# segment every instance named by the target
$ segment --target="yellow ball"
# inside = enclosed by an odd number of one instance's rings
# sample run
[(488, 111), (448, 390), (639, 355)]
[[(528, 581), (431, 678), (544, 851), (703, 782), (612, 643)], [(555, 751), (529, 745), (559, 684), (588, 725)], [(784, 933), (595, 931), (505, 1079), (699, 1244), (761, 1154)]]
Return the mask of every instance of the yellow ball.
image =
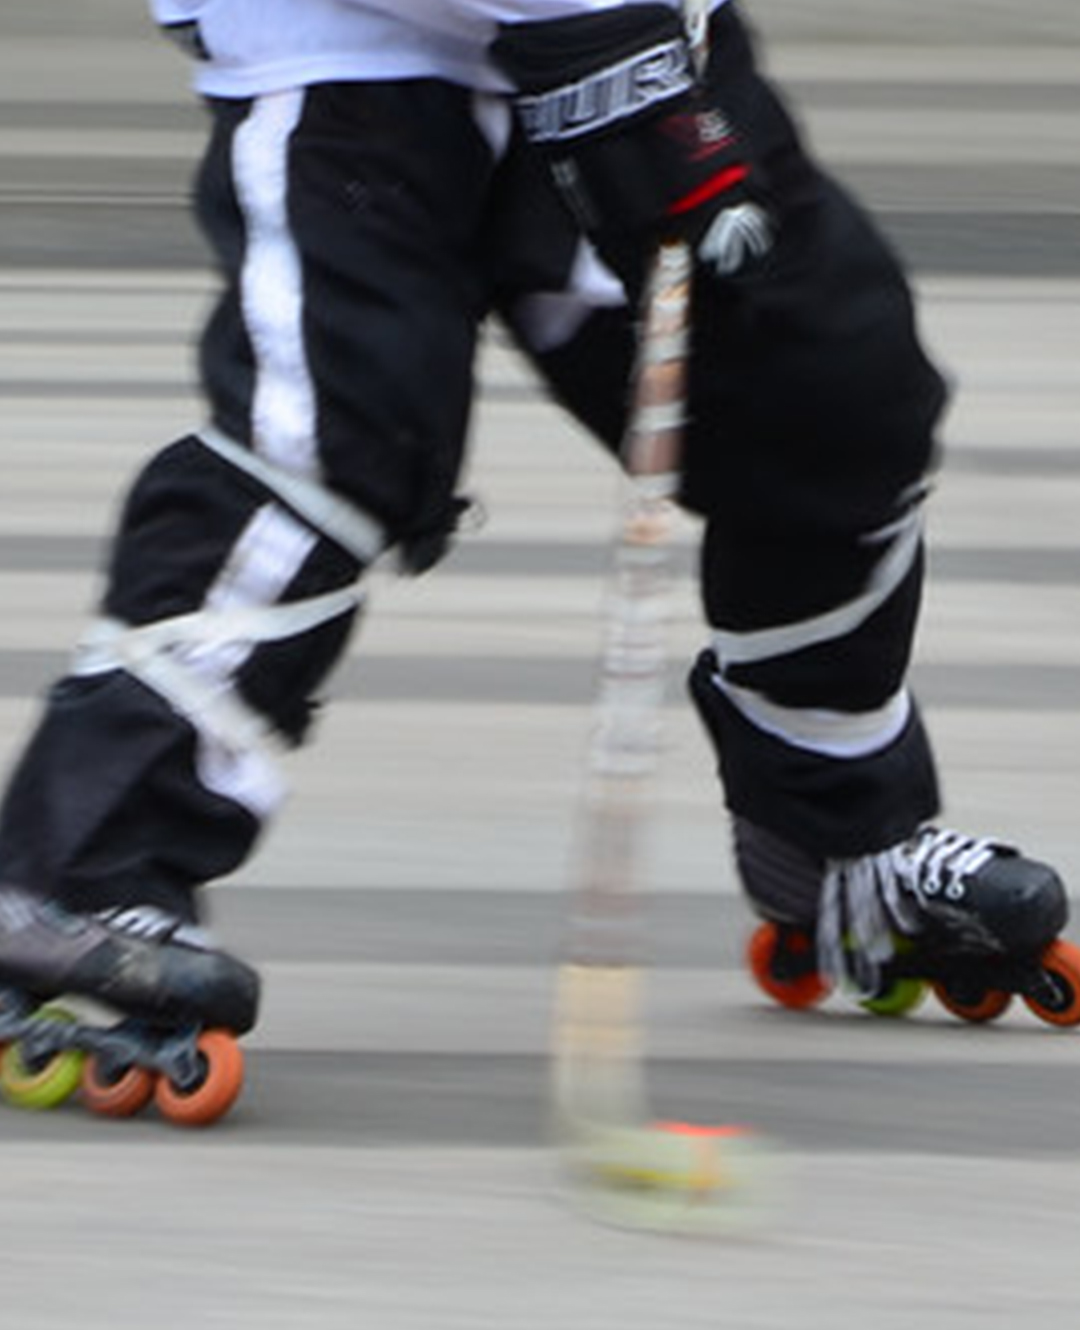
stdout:
[(622, 1227), (691, 1234), (738, 1234), (761, 1228), (775, 1212), (778, 1179), (777, 1156), (756, 1133), (742, 1126), (703, 1127), (671, 1121), (638, 1126), (596, 1123), (578, 1124), (564, 1151), (572, 1200), (576, 1207), (596, 1219)]

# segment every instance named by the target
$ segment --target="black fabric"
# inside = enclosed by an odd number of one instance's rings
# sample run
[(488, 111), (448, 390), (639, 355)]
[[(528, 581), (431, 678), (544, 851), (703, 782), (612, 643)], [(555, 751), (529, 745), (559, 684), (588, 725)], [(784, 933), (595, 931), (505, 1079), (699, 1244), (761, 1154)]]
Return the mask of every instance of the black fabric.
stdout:
[[(103, 612), (125, 623), (138, 626), (200, 609), (247, 524), (261, 507), (278, 501), (255, 480), (227, 463), (192, 436), (163, 449), (139, 474), (124, 504), (110, 554)], [(283, 640), (255, 645), (235, 674), (234, 683), (241, 697), (267, 718), (283, 737), (296, 743), (305, 737), (315, 705), (314, 696), (351, 636), (354, 615), (342, 614), (323, 624)], [(361, 571), (356, 559), (325, 538), (319, 538), (282, 593), (281, 604), (305, 600), (352, 585)]]
[(616, 9), (568, 15), (548, 19), (502, 23), (491, 49), (492, 57), (520, 92), (530, 94), (564, 87), (628, 60), (657, 45), (674, 43), (685, 50), (681, 68), (689, 71), (689, 56), (684, 29), (677, 10), (665, 4), (635, 4)]
[[(302, 276), (304, 353), (315, 392), (317, 453), (326, 485), (387, 523), (391, 541), (435, 559), (458, 510), (454, 492), (469, 412), (475, 339), (487, 298), (483, 221), (495, 161), (473, 118), (471, 94), (451, 85), (424, 81), (363, 86), (331, 84), (309, 89), (288, 146), (286, 213)], [(118, 669), (93, 678), (67, 678), (55, 685), (0, 808), (0, 861), (4, 878), (80, 909), (149, 902), (183, 916), (195, 915), (195, 888), (238, 867), (256, 844), (261, 820), (244, 804), (212, 790), (200, 774), (200, 737), (187, 719), (135, 678)], [(102, 610), (136, 626), (199, 610), (228, 571), (244, 533), (265, 509), (282, 515), (312, 541), (278, 591), (283, 603), (347, 587), (359, 572), (355, 558), (307, 526), (282, 500), (192, 437), (164, 447), (137, 474), (123, 506), (110, 556)], [(200, 350), (203, 384), (215, 425), (242, 445), (252, 443), (257, 361), (240, 286), (250, 243), (234, 170), (236, 139), (256, 103), (215, 101), (208, 147), (196, 184), (198, 214), (222, 270), (223, 292), (205, 327)], [(343, 613), (310, 631), (245, 650), (224, 681), (287, 740), (304, 737), (319, 687), (349, 638), (353, 615)], [(276, 560), (281, 552), (272, 544), (252, 557)]]
[[(794, 708), (833, 710), (839, 712), (868, 712), (880, 707), (903, 686), (909, 668), (923, 582), (923, 560), (920, 554), (904, 579), (882, 605), (851, 630), (817, 644), (759, 661), (728, 664), (723, 671), (728, 683), (759, 692), (775, 703)], [(788, 607), (812, 595), (821, 596), (826, 605), (838, 603), (857, 563), (850, 550), (846, 568), (838, 565), (832, 579), (813, 580), (822, 563), (812, 543), (804, 547), (793, 547), (786, 577), (807, 590), (805, 598), (795, 589), (787, 597)], [(801, 576), (798, 561), (801, 554), (807, 558), (807, 576)], [(781, 597), (784, 591), (778, 584), (772, 588)], [(835, 599), (824, 601), (830, 587)]]
[(126, 674), (118, 671), (93, 678), (61, 680), (50, 692), (45, 713), (10, 780), (0, 814), (0, 862), (5, 880), (54, 899), (76, 911), (149, 904), (190, 920), (198, 915), (192, 889), (236, 869), (253, 847), (259, 830), (257, 820), (237, 803), (214, 794), (194, 777), (196, 734), (168, 705)]
[(663, 5), (635, 5), (621, 9), (502, 26), (492, 51), (520, 92), (515, 102), (524, 134), (548, 162), (555, 187), (608, 262), (637, 290), (642, 248), (663, 235), (678, 235), (695, 245), (718, 212), (757, 197), (751, 152), (716, 80), (697, 81), (679, 12)]
[[(418, 80), (400, 83), (319, 85), (307, 90), (302, 118), (291, 138), (288, 179), (290, 236), (303, 268), (305, 351), (317, 390), (319, 456), (327, 483), (386, 523), (395, 539), (403, 542), (454, 522), (453, 498), (470, 410), (475, 338), (485, 299), (481, 245), (482, 222), (493, 169), (492, 154), (473, 121), (469, 93), (442, 83)], [(246, 115), (247, 103), (213, 102), (217, 124), (198, 184), (198, 214), (222, 268), (225, 290), (202, 340), (203, 380), (214, 421), (227, 434), (245, 443), (252, 438), (253, 355), (238, 289), (246, 241), (229, 148)]]
[[(702, 568), (704, 603), (714, 624), (735, 627), (778, 621), (857, 585), (868, 567), (864, 536), (903, 510), (903, 491), (927, 466), (945, 390), (920, 348), (903, 272), (870, 220), (811, 162), (779, 98), (757, 74), (744, 31), (728, 6), (714, 25), (711, 77), (731, 95), (764, 163), (781, 230), (766, 269), (733, 286), (697, 275), (690, 431), (684, 499), (709, 522)], [(512, 160), (497, 174), (464, 89), (412, 83), (312, 88), (290, 147), (288, 219), (302, 261), (306, 346), (316, 389), (319, 457), (334, 489), (384, 518), (399, 541), (432, 535), (448, 522), (468, 414), (476, 325), (491, 301), (512, 316), (531, 292), (566, 288), (580, 239), (547, 185), (534, 197), (511, 184)], [(146, 902), (193, 913), (192, 888), (239, 865), (257, 842), (258, 820), (242, 806), (211, 792), (199, 778), (196, 735), (188, 722), (132, 678), (116, 672), (91, 680), (63, 680), (53, 692), (0, 811), (0, 867), (6, 878), (79, 907)], [(866, 763), (825, 762), (760, 734), (722, 702), (704, 707), (731, 808), (798, 845), (831, 854), (878, 848), (905, 833), (937, 804), (932, 757), (917, 717), (893, 748)], [(104, 600), (107, 611), (138, 624), (199, 607), (249, 518), (272, 497), (192, 439), (154, 457), (137, 478), (122, 517)], [(225, 290), (202, 339), (203, 383), (219, 428), (249, 444), (255, 360), (238, 287), (248, 244), (232, 171), (232, 146), (251, 104), (215, 102), (210, 144), (198, 185), (199, 213), (222, 266)], [(533, 352), (557, 394), (614, 449), (621, 438), (637, 310), (597, 312), (566, 345)], [(835, 655), (764, 683), (785, 698), (882, 697), (907, 658), (920, 574), (917, 569), (892, 602), (848, 644), (850, 669)], [(302, 735), (314, 690), (339, 653), (349, 626), (345, 618), (293, 641), (257, 647), (230, 682), (285, 734)], [(356, 569), (342, 550), (318, 540), (281, 593), (286, 600), (343, 585)]]
[(688, 676), (691, 696), (715, 744), (727, 806), (734, 813), (821, 859), (874, 853), (907, 838), (922, 823), (937, 815), (940, 801), (934, 760), (920, 714), (915, 707), (903, 732), (887, 747), (859, 759), (836, 759), (786, 743), (750, 724), (711, 681), (717, 665), (711, 652), (702, 653)]
[[(709, 81), (740, 119), (777, 223), (776, 244), (765, 265), (734, 283), (717, 283), (704, 270), (695, 274), (689, 409), (682, 500), (706, 521), (699, 568), (702, 604), (709, 625), (738, 633), (774, 627), (825, 613), (861, 595), (888, 545), (880, 534), (921, 503), (927, 474), (937, 463), (937, 430), (947, 399), (946, 381), (923, 349), (904, 265), (874, 219), (814, 159), (780, 96), (758, 70), (749, 33), (730, 3), (713, 21)], [(937, 786), (930, 746), (918, 721), (889, 755), (852, 763), (819, 759), (759, 733), (719, 700), (724, 717), (706, 726), (721, 751), (720, 772), (733, 808), (826, 855), (856, 843), (878, 850), (937, 810)], [(836, 640), (764, 661), (728, 667), (728, 679), (782, 705), (856, 712), (877, 709), (901, 688), (909, 667), (923, 579), (922, 554), (877, 610)], [(558, 399), (618, 453), (625, 430), (638, 312), (632, 307), (597, 311), (562, 345), (530, 348), (521, 308), (531, 280), (558, 281), (535, 260), (525, 269), (507, 265), (501, 275), (499, 305)], [(517, 259), (536, 248), (564, 256), (566, 283), (573, 249), (555, 237), (575, 234), (567, 213), (559, 220), (548, 205), (537, 208), (544, 225), (502, 242)], [(633, 258), (640, 266), (648, 251), (638, 245)]]

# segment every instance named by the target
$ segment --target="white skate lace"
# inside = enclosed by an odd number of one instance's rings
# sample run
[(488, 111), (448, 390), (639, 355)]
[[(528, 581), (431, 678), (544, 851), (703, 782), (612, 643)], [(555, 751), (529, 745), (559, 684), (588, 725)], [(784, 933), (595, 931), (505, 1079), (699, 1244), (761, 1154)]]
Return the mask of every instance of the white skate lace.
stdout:
[(111, 930), (148, 941), (173, 941), (179, 944), (201, 950), (211, 950), (214, 943), (209, 932), (201, 926), (183, 921), (156, 906), (133, 906), (106, 910), (96, 913), (95, 918)]
[(849, 981), (866, 994), (875, 992), (882, 968), (895, 954), (897, 935), (911, 937), (922, 931), (928, 906), (940, 899), (958, 903), (966, 893), (966, 881), (1004, 848), (999, 843), (927, 826), (910, 839), (877, 853), (829, 862), (824, 877), (817, 933), (819, 970), (836, 981)]
[(33, 898), (18, 889), (4, 888), (0, 893), (0, 928), (9, 933), (15, 933), (31, 926), (36, 918), (36, 904)]

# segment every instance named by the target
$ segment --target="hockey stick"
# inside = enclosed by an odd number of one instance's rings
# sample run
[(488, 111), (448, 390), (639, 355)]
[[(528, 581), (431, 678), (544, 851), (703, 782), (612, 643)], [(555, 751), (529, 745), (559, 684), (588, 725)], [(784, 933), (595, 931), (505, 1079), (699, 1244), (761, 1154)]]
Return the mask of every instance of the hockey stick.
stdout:
[[(667, 660), (667, 626), (672, 566), (672, 533), (681, 459), (688, 370), (691, 253), (681, 241), (659, 245), (646, 290), (628, 428), (622, 451), (628, 489), (613, 557), (612, 580), (581, 822), (577, 880), (572, 891), (565, 957), (558, 974), (552, 1054), (552, 1107), (555, 1138), (574, 1199), (596, 1217), (622, 1225), (669, 1231), (728, 1231), (757, 1221), (765, 1211), (765, 1156), (752, 1133), (743, 1128), (653, 1122), (649, 1109), (640, 1010), (643, 916), (637, 879), (659, 755)], [(698, 3), (687, 17), (688, 31), (702, 43), (706, 5)]]

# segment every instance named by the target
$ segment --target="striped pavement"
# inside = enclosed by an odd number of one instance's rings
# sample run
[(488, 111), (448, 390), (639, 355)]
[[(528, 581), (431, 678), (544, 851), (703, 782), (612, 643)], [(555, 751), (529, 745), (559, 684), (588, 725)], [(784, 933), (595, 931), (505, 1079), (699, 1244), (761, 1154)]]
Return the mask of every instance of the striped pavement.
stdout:
[[(665, 763), (649, 845), (649, 1048), (658, 1109), (696, 1120), (749, 1120), (785, 1142), (795, 1164), (796, 1195), (776, 1234), (742, 1251), (665, 1243), (587, 1228), (554, 1203), (544, 1124), (547, 1012), (570, 864), (617, 484), (597, 450), (557, 413), (493, 328), (485, 343), (468, 484), (488, 515), (434, 575), (410, 582), (383, 571), (373, 581), (370, 619), (334, 680), (315, 744), (289, 761), (296, 791), (287, 815), (249, 866), (211, 897), (219, 930), (266, 969), (267, 1011), (251, 1042), (250, 1090), (233, 1119), (202, 1140), (181, 1139), (150, 1120), (115, 1129), (77, 1114), (0, 1115), (0, 1286), (21, 1327), (122, 1326), (147, 1316), (172, 1325), (369, 1326), (784, 1326), (1011, 1327), (1031, 1308), (1063, 1318), (1080, 1307), (1074, 1268), (1077, 1046), (1016, 1013), (995, 1030), (962, 1030), (930, 1009), (898, 1026), (831, 1009), (799, 1022), (764, 1006), (738, 964), (747, 919), (735, 889), (708, 756), (672, 673)], [(931, 575), (915, 679), (939, 748), (952, 823), (1023, 840), (1080, 884), (1080, 453), (1076, 349), (1080, 342), (1080, 36), (1049, 0), (1034, 9), (1045, 47), (1014, 48), (1003, 12), (991, 7), (985, 44), (969, 51), (946, 26), (935, 45), (890, 47), (892, 4), (852, 46), (806, 27), (801, 7), (775, 1), (761, 12), (780, 40), (772, 55), (822, 151), (866, 196), (916, 269), (925, 331), (959, 383), (931, 525)], [(149, 451), (198, 421), (189, 341), (212, 290), (182, 200), (201, 129), (176, 62), (112, 0), (100, 0), (101, 30), (83, 14), (60, 34), (56, 4), (15, 5), (0, 18), (0, 642), (0, 767), (10, 763), (94, 596), (105, 539), (125, 480)], [(681, 528), (673, 659), (689, 660), (702, 639), (693, 590), (694, 523)], [(118, 1251), (135, 1273), (116, 1278)]]

